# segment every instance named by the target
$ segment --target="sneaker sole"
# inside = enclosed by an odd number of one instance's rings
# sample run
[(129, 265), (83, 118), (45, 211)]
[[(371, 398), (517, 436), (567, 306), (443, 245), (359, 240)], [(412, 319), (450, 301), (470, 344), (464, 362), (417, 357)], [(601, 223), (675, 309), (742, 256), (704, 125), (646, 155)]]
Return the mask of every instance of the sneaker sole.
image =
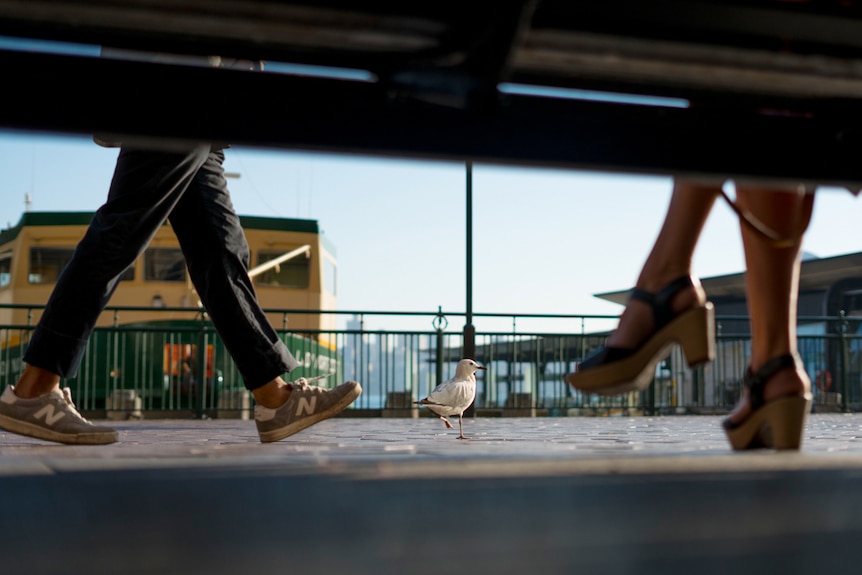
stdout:
[(117, 431), (72, 434), (53, 431), (45, 428), (6, 416), (0, 414), (0, 428), (12, 433), (65, 444), (88, 445), (103, 445), (117, 442), (119, 438)]
[(265, 443), (274, 442), (285, 438), (295, 434), (313, 425), (331, 417), (342, 411), (360, 396), (362, 391), (361, 385), (357, 383), (353, 390), (347, 394), (335, 404), (328, 409), (319, 413), (314, 414), (281, 428), (265, 432), (260, 432), (260, 442)]

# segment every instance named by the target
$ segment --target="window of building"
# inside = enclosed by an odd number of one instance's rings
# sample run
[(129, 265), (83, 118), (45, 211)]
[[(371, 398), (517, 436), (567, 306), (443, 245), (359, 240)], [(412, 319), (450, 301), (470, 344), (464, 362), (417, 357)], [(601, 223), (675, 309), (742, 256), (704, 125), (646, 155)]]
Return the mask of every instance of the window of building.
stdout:
[[(30, 251), (30, 257), (28, 279), (29, 284), (44, 284), (55, 283), (63, 270), (71, 259), (74, 253), (74, 248), (62, 248), (32, 247)], [(134, 279), (134, 266), (130, 266), (121, 277), (121, 281), (129, 281)], [(4, 279), (0, 276), (0, 285), (7, 285), (2, 283)], [(7, 264), (11, 267), (11, 257)], [(7, 280), (11, 282), (11, 277)]]
[[(305, 289), (309, 286), (310, 266), (310, 258), (303, 253), (291, 259), (281, 263), (263, 272), (254, 279), (258, 285), (267, 286)], [(263, 250), (257, 253), (258, 266), (279, 257), (287, 252), (271, 250)]]
[(0, 254), (0, 288), (10, 285), (11, 281), (11, 272), (12, 256), (11, 252), (8, 252)]
[(56, 282), (60, 274), (72, 257), (74, 249), (64, 248), (32, 247), (30, 251), (30, 263), (29, 267), (28, 280), (30, 284), (46, 284)]
[(144, 280), (149, 281), (176, 282), (186, 282), (186, 264), (182, 252), (179, 248), (150, 248), (145, 252), (144, 261)]

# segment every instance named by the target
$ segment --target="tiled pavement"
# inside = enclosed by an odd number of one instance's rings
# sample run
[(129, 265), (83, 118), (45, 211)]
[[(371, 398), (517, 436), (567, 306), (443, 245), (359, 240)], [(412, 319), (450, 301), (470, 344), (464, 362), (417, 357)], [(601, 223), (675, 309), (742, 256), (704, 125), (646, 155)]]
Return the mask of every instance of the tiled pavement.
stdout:
[(0, 433), (0, 573), (242, 573), (260, 570), (296, 573), (745, 573), (860, 572), (862, 531), (862, 415), (813, 414), (801, 453), (731, 453), (724, 439), (717, 416), (688, 416), (615, 418), (481, 418), (465, 420), (466, 442), (435, 419), (337, 418), (275, 444), (259, 444), (252, 420), (187, 421), (167, 420), (116, 422), (122, 441), (112, 446), (60, 446)]

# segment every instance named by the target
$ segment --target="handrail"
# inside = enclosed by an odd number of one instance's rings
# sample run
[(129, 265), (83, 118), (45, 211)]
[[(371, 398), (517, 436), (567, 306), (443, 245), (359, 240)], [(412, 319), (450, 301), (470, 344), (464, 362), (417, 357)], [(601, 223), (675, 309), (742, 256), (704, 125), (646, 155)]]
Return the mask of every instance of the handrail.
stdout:
[[(400, 310), (305, 309), (293, 308), (265, 308), (264, 312), (278, 314), (368, 316), (401, 316), (432, 317), (441, 315), (463, 317), (467, 312), (442, 310), (432, 311)], [(473, 317), (498, 318), (556, 319), (618, 319), (620, 315), (608, 314), (566, 314), (503, 312), (473, 312)], [(159, 313), (200, 312), (202, 308), (192, 307), (160, 307), (156, 308), (149, 306), (107, 306), (104, 312), (123, 312), (158, 311)], [(799, 323), (826, 321), (837, 321), (841, 322), (862, 321), (862, 317), (840, 315), (801, 315), (796, 318)], [(46, 304), (22, 304), (0, 303), (0, 309), (43, 309)], [(716, 314), (716, 321), (748, 321), (751, 317), (746, 314)]]
[[(587, 330), (569, 314), (537, 314), (489, 313), (475, 315), (493, 318), (529, 317), (562, 320), (559, 326), (545, 323), (538, 329), (526, 329), (521, 321), (514, 330), (496, 329), (493, 321), (482, 321), (476, 335), (476, 359), (490, 367), (483, 375), (476, 407), (479, 413), (570, 415), (591, 414), (717, 413), (730, 409), (738, 396), (741, 375), (750, 359), (750, 334), (729, 334), (727, 328), (716, 335), (716, 360), (705, 368), (689, 369), (677, 349), (656, 373), (656, 386), (652, 395), (597, 399), (572, 392), (563, 379), (591, 349), (603, 343), (609, 331)], [(248, 416), (248, 404), (233, 404), (247, 395), (243, 382), (212, 324), (206, 321), (98, 326), (90, 341), (78, 379), (68, 380), (84, 410), (99, 418), (112, 408), (114, 416), (143, 411), (147, 417), (185, 417), (189, 413), (221, 417), (242, 411)], [(294, 377), (312, 377), (336, 370), (335, 380), (360, 380), (366, 390), (351, 410), (409, 415), (413, 402), (451, 374), (452, 366), (463, 354), (463, 335), (459, 329), (448, 330), (445, 323), (431, 324), (425, 329), (379, 328), (362, 321), (350, 329), (280, 329), (279, 336), (302, 365)], [(846, 316), (802, 316), (801, 321), (828, 321), (819, 334), (799, 335), (799, 349), (815, 388), (818, 409), (862, 410), (862, 384), (852, 376), (862, 368), (862, 337)], [(34, 324), (0, 324), (0, 384), (15, 381), (22, 369), (22, 353)], [(438, 312), (319, 310), (281, 310), (286, 313), (348, 314), (366, 320), (372, 315), (398, 317), (441, 318)], [(197, 352), (197, 372), (208, 376), (187, 378), (175, 365), (179, 359), (207, 348), (206, 355)], [(117, 410), (117, 403), (127, 392), (134, 392), (144, 404)], [(717, 316), (718, 323), (749, 320), (745, 315)], [(42, 305), (0, 304), (0, 308), (39, 309)], [(123, 310), (155, 311), (149, 307), (112, 308), (119, 317)], [(173, 308), (186, 313), (200, 310)], [(615, 316), (588, 316), (607, 320)], [(166, 307), (155, 312), (171, 312)]]

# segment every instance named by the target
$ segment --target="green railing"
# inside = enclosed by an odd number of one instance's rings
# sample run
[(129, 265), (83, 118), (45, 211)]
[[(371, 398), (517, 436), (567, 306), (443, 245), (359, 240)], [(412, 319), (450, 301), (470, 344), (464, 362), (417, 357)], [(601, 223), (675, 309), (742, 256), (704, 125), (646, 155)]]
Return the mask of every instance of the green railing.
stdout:
[[(479, 374), (476, 410), (477, 415), (621, 415), (691, 413), (725, 413), (739, 397), (742, 374), (748, 364), (750, 343), (747, 333), (733, 333), (721, 327), (747, 325), (746, 316), (717, 317), (717, 358), (708, 365), (689, 370), (678, 348), (656, 371), (655, 383), (646, 390), (612, 398), (579, 394), (562, 380), (590, 350), (603, 343), (607, 333), (593, 326), (616, 323), (614, 316), (472, 314), (476, 325), (475, 358), (489, 369)], [(189, 309), (110, 308), (115, 320), (113, 326), (96, 328), (77, 378), (66, 380), (80, 408), (86, 413), (116, 417), (250, 417), (252, 400), (222, 343), (204, 314), (185, 320), (158, 320), (128, 325), (120, 321), (125, 311), (150, 311), (156, 314), (188, 313)], [(414, 401), (426, 395), (437, 383), (452, 376), (464, 345), (464, 330), (448, 327), (465, 316), (459, 313), (369, 312), (337, 312), (309, 310), (267, 310), (280, 316), (279, 335), (302, 365), (290, 377), (329, 375), (323, 386), (350, 379), (360, 381), (365, 391), (350, 409), (351, 415), (416, 416)], [(800, 351), (815, 385), (816, 409), (849, 411), (862, 409), (862, 336), (858, 335), (859, 321), (842, 317), (800, 317), (800, 325), (817, 327), (826, 333), (812, 335), (800, 328)], [(22, 368), (21, 355), (34, 324), (30, 318), (25, 324), (0, 326), (0, 385), (14, 383)], [(311, 314), (329, 314), (350, 318), (347, 330), (290, 331), (290, 318)], [(428, 325), (425, 330), (403, 328), (408, 323)], [(372, 321), (392, 328), (365, 328)], [(529, 323), (542, 324), (543, 330), (524, 328)]]

